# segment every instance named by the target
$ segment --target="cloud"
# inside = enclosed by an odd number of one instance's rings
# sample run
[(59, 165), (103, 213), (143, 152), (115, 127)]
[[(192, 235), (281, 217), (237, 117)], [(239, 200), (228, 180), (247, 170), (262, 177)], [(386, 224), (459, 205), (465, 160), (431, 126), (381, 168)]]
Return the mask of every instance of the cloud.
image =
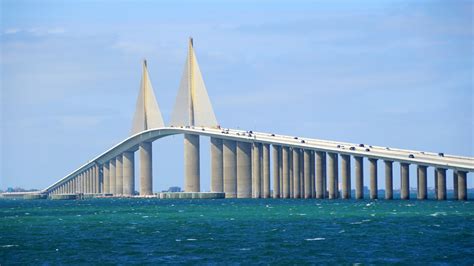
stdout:
[(26, 29), (18, 28), (10, 28), (6, 29), (3, 33), (7, 35), (19, 34), (24, 33), (35, 36), (59, 35), (66, 33), (66, 29), (62, 27), (34, 27), (32, 28), (24, 28)]
[(15, 34), (20, 32), (21, 30), (17, 28), (8, 28), (10, 29), (6, 29), (4, 32), (4, 34)]

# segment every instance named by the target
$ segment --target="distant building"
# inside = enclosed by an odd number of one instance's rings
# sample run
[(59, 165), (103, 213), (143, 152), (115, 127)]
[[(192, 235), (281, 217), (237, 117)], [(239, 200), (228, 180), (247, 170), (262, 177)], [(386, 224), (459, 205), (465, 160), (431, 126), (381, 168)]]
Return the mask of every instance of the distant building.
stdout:
[(169, 187), (168, 190), (164, 190), (161, 192), (182, 192), (180, 187), (176, 186), (172, 186), (174, 187)]

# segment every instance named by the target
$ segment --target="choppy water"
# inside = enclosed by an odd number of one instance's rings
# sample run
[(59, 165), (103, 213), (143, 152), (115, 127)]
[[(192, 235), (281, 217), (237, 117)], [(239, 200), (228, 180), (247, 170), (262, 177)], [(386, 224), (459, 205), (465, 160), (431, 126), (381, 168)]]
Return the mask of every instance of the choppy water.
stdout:
[(291, 200), (165, 200), (150, 199), (95, 199), (78, 201), (48, 201), (0, 200), (0, 264), (24, 263), (33, 264), (134, 263), (180, 263), (199, 264), (218, 263), (264, 264), (351, 263), (392, 263), (413, 264), (440, 263), (472, 265), (474, 261), (474, 202), (401, 201)]

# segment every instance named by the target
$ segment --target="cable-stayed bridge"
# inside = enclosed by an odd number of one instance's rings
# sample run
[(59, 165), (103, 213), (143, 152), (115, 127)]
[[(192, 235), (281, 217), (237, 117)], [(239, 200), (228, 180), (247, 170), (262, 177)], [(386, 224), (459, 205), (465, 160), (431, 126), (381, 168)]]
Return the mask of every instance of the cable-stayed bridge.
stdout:
[[(384, 199), (393, 199), (393, 167), (400, 167), (400, 199), (410, 199), (409, 178), (410, 164), (417, 165), (417, 198), (421, 200), (428, 198), (427, 178), (429, 169), (434, 169), (435, 197), (439, 200), (447, 200), (447, 181), (453, 182), (454, 199), (467, 200), (467, 180), (469, 172), (474, 172), (474, 158), (409, 150), (289, 136), (260, 132), (255, 132), (221, 128), (216, 119), (198, 63), (195, 53), (192, 39), (189, 40), (188, 53), (170, 124), (165, 126), (148, 74), (146, 61), (143, 62), (143, 73), (130, 136), (40, 192), (48, 195), (77, 193), (96, 195), (131, 196), (138, 190), (141, 196), (152, 196), (152, 141), (172, 135), (184, 134), (184, 192), (196, 193), (200, 192), (200, 137), (210, 137), (211, 161), (211, 192), (224, 193), (226, 198), (342, 198), (347, 199), (353, 197), (360, 199), (364, 198), (364, 164), (369, 163), (369, 196), (372, 200), (378, 197), (378, 167), (384, 167), (385, 191)], [(135, 167), (139, 168), (140, 188), (135, 188)], [(134, 152), (139, 152), (139, 161), (136, 167), (134, 159)], [(355, 168), (355, 178), (351, 177), (352, 163)], [(452, 176), (447, 176), (447, 170), (452, 170)], [(355, 195), (351, 195), (352, 186), (355, 188)]]

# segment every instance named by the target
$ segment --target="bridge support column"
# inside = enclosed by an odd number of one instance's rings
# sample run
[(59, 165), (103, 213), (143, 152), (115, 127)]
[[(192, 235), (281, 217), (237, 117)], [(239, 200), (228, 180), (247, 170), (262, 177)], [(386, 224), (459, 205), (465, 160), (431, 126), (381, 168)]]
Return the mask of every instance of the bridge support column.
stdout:
[(301, 197), (301, 193), (300, 188), (301, 188), (300, 171), (300, 150), (296, 148), (293, 148), (292, 153), (293, 153), (292, 157), (293, 173), (293, 178), (292, 176), (293, 182), (293, 198), (299, 198)]
[(311, 189), (311, 198), (315, 198), (316, 196), (316, 184), (315, 171), (315, 152), (312, 150), (310, 150), (310, 171)]
[(223, 144), (222, 139), (211, 137), (210, 141), (211, 145), (211, 192), (223, 192), (223, 175), (224, 177), (223, 170)]
[(304, 190), (304, 198), (308, 199), (312, 197), (312, 191), (311, 172), (312, 151), (310, 150), (304, 150), (303, 153), (303, 167), (304, 185), (305, 183)]
[(133, 196), (135, 192), (135, 177), (134, 175), (135, 171), (134, 152), (124, 152), (123, 155), (123, 194), (126, 196)]
[(261, 144), (257, 143), (253, 143), (252, 146), (252, 165), (251, 163), (252, 169), (252, 197), (255, 198), (260, 198), (261, 196), (261, 178), (261, 165), (260, 160), (261, 156), (260, 151)]
[(110, 163), (109, 162), (105, 162), (103, 165), (103, 193), (106, 194), (110, 193), (109, 182), (110, 179), (109, 174), (109, 167)]
[(467, 172), (463, 171), (457, 171), (458, 179), (458, 200), (467, 200)]
[(270, 192), (270, 154), (269, 149), (270, 151), (270, 145), (268, 144), (262, 144), (262, 149), (263, 155), (262, 153), (263, 173), (263, 198), (269, 198), (271, 197)]
[(289, 171), (289, 198), (293, 198), (293, 161), (293, 148), (288, 147), (288, 151)]
[(422, 200), (428, 199), (427, 198), (427, 166), (422, 165), (418, 165), (417, 173), (418, 173), (417, 199)]
[[(152, 164), (152, 142), (142, 142), (139, 147), (140, 159), (140, 195), (142, 196), (153, 195), (153, 191)], [(110, 168), (110, 174), (112, 172)]]
[(393, 161), (386, 160), (384, 161), (385, 165), (385, 199), (389, 200), (393, 199)]
[(351, 158), (350, 155), (347, 155), (341, 154), (341, 165), (342, 185), (342, 198), (345, 199), (350, 199), (351, 197), (351, 161), (350, 163)]
[(378, 177), (377, 164), (377, 159), (369, 158), (370, 172), (370, 199), (377, 199), (378, 197), (378, 190), (377, 181)]
[(409, 164), (407, 163), (400, 163), (401, 169), (400, 173), (401, 175), (401, 199), (403, 200), (407, 200), (410, 198), (409, 191)]
[(454, 200), (458, 200), (458, 175), (457, 171), (453, 169), (453, 196)]
[(199, 135), (184, 134), (184, 151), (185, 171), (184, 190), (187, 192), (200, 192), (200, 163), (199, 150), (200, 146), (199, 141)]
[(280, 159), (281, 147), (273, 145), (272, 144), (272, 149), (273, 169), (273, 193), (272, 197), (275, 198), (280, 198), (280, 166), (281, 162)]
[(93, 166), (91, 169), (91, 193), (94, 194), (96, 193), (96, 181), (97, 177), (96, 172), (96, 166)]
[(324, 181), (323, 179), (325, 176), (324, 172), (325, 168), (323, 164), (326, 153), (321, 151), (317, 151), (316, 154), (316, 197), (317, 199), (321, 199), (325, 198), (325, 194)]
[(114, 158), (109, 161), (109, 176), (110, 180), (109, 187), (109, 193), (116, 195), (115, 189), (116, 187), (116, 163), (115, 158)]
[(237, 170), (236, 147), (236, 142), (231, 140), (227, 140), (223, 139), (223, 163), (224, 185), (225, 198), (236, 198), (237, 194)]
[(287, 147), (282, 147), (282, 174), (283, 198), (289, 198), (290, 196), (290, 182), (289, 169), (290, 165), (289, 156), (290, 158), (289, 152), (289, 148)]
[(336, 184), (337, 166), (338, 168), (336, 157), (339, 156), (335, 153), (328, 153), (328, 159), (329, 157), (328, 164), (328, 183), (329, 199), (335, 199), (337, 194), (336, 193)]
[(122, 155), (118, 155), (116, 158), (116, 168), (115, 166), (116, 172), (116, 184), (115, 193), (118, 195), (123, 195), (123, 160)]
[(434, 184), (435, 188), (434, 195), (434, 199), (438, 199), (438, 172), (437, 174), (438, 170), (437, 168), (434, 168)]
[(356, 195), (355, 199), (363, 199), (364, 197), (364, 189), (363, 170), (363, 157), (356, 156), (354, 157), (355, 161), (355, 177)]
[(251, 186), (251, 144), (244, 142), (237, 142), (237, 198), (251, 198), (252, 187)]
[(89, 194), (91, 193), (91, 169), (89, 168), (86, 172), (86, 193)]
[(437, 199), (440, 200), (446, 200), (446, 169), (440, 168), (438, 168), (437, 171), (438, 192), (438, 196)]

